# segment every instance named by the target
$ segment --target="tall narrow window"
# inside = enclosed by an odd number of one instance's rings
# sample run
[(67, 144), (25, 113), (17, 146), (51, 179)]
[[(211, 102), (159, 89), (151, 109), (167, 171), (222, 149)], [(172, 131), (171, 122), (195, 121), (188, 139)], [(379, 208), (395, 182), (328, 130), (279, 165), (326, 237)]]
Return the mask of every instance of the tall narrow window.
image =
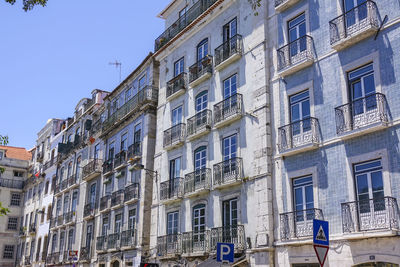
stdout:
[(69, 162), (67, 170), (67, 178), (71, 177), (72, 173), (72, 162), (73, 161)]
[(224, 80), (223, 84), (224, 90), (224, 99), (226, 99), (236, 94), (237, 92), (237, 74), (236, 74), (232, 76), (225, 80)]
[(125, 133), (121, 136), (121, 140), (120, 151), (126, 151), (127, 149), (127, 141), (128, 135), (129, 134)]
[(223, 153), (224, 161), (231, 159), (236, 157), (237, 149), (237, 134), (230, 136), (223, 139)]
[(70, 229), (68, 232), (68, 244), (67, 248), (69, 251), (72, 250), (72, 246), (74, 241), (74, 229)]
[(202, 92), (196, 96), (195, 103), (196, 113), (198, 113), (206, 109), (207, 109), (208, 99), (208, 92), (206, 91), (204, 91)]
[(134, 137), (134, 144), (138, 144), (141, 140), (141, 128), (142, 128), (141, 124), (137, 124), (136, 126), (135, 124)]
[(96, 183), (93, 183), (90, 187), (89, 202), (92, 206), (92, 208), (94, 207), (96, 200)]
[(307, 39), (303, 38), (306, 34), (306, 28), (305, 13), (302, 14), (293, 19), (288, 22), (288, 32), (290, 47), (290, 56), (292, 57), (303, 51), (307, 48), (306, 40)]
[(310, 112), (310, 107), (309, 90), (290, 96), (289, 100), (290, 104), (290, 117), (292, 125), (292, 134), (295, 135), (301, 134), (302, 132), (306, 132), (311, 129)]
[(96, 144), (94, 150), (94, 159), (99, 159), (100, 153), (99, 155), (100, 151), (100, 144)]
[(74, 191), (72, 195), (71, 211), (76, 212), (77, 203), (78, 197), (78, 191)]
[(102, 222), (102, 231), (101, 229), (102, 233), (101, 231), (102, 236), (106, 236), (107, 234), (107, 232), (109, 228), (109, 215), (107, 214), (108, 215), (104, 215)]
[(76, 175), (75, 179), (77, 182), (80, 178), (81, 168), (81, 157), (80, 155), (77, 159), (76, 164), (75, 177)]
[(89, 252), (91, 248), (91, 243), (93, 236), (93, 226), (94, 225), (90, 224), (88, 226), (87, 224), (86, 233), (86, 248)]
[(368, 12), (366, 2), (366, 0), (344, 0), (343, 3), (344, 7), (344, 11), (347, 13), (345, 22), (347, 27), (349, 27), (357, 23), (361, 23), (362, 21), (363, 20), (367, 18)]
[(179, 233), (178, 232), (178, 228), (179, 212), (177, 211), (175, 212), (171, 212), (167, 214), (167, 235), (171, 235)]
[(66, 195), (64, 198), (64, 205), (63, 207), (64, 217), (65, 215), (68, 211), (69, 207), (69, 195)]
[(146, 85), (146, 77), (144, 74), (139, 80), (139, 89), (138, 87), (139, 91), (144, 89)]
[(129, 210), (128, 225), (128, 229), (132, 230), (135, 229), (136, 219), (136, 209), (134, 208)]
[(120, 214), (116, 214), (115, 217), (114, 232), (115, 233), (119, 233), (121, 231), (122, 223), (122, 213), (118, 213)]
[(182, 56), (182, 58), (175, 62), (174, 65), (174, 76), (176, 77), (180, 74), (184, 72), (184, 59)]
[[(208, 54), (208, 39), (205, 39), (199, 43), (197, 47), (197, 61), (200, 63), (204, 57), (205, 58)], [(202, 65), (200, 64), (199, 64), (198, 67)]]
[(206, 226), (205, 219), (206, 210), (205, 209), (205, 204), (198, 204), (200, 205), (196, 205), (193, 209), (192, 227), (193, 233), (193, 240), (196, 244), (198, 242), (202, 242), (206, 239), (204, 234)]
[(235, 18), (223, 26), (223, 41), (225, 42), (231, 39), (237, 34), (237, 19)]
[(182, 106), (180, 106), (172, 110), (172, 126), (174, 126), (182, 122)]
[(304, 177), (293, 179), (293, 185), (294, 205), (296, 213), (296, 222), (302, 222), (305, 220), (312, 220), (314, 217), (314, 213), (313, 209), (314, 207), (313, 190), (312, 175)]
[(236, 226), (238, 223), (238, 209), (237, 202), (238, 202), (236, 198), (235, 198), (223, 202), (223, 226), (225, 227)]
[(52, 253), (56, 253), (55, 252), (57, 245), (57, 235), (55, 232), (52, 237), (52, 247), (51, 249)]
[(59, 250), (61, 254), (64, 250), (65, 242), (65, 233), (63, 230), (60, 234), (60, 237)]
[(108, 155), (108, 159), (113, 159), (114, 157), (114, 151), (115, 147), (114, 149), (115, 144), (113, 141), (109, 146)]

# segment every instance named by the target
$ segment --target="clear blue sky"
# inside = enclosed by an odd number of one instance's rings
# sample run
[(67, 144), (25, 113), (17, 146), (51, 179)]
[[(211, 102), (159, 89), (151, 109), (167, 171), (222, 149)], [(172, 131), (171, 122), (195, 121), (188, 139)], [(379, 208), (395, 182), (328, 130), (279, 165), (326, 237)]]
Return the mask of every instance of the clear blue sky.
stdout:
[(122, 62), (122, 80), (135, 68), (154, 47), (154, 40), (164, 30), (164, 21), (156, 16), (171, 0), (153, 0), (149, 1), (129, 0), (49, 0), (46, 7), (37, 6), (32, 11), (24, 12), (21, 7), (22, 0), (17, 0), (16, 4), (12, 6), (0, 0), (0, 134), (9, 136), (9, 145), (30, 148), (35, 145), (37, 134), (49, 118), (65, 118), (73, 115), (75, 106), (82, 97), (90, 97), (91, 91), (96, 88), (111, 91), (119, 84), (119, 71), (108, 63), (117, 60)]

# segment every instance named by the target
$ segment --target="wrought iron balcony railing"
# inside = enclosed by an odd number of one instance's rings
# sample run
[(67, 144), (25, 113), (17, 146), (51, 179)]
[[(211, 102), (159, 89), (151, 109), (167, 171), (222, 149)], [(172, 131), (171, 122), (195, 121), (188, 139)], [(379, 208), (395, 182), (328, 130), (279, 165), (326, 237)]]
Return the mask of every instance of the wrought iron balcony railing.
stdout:
[(64, 214), (64, 223), (68, 224), (69, 223), (74, 222), (76, 219), (76, 212), (74, 211), (70, 211)]
[(91, 257), (91, 252), (89, 247), (81, 247), (80, 252), (79, 260), (82, 261), (89, 261)]
[(211, 110), (206, 109), (208, 110), (205, 110), (201, 111), (192, 117), (187, 120), (187, 134), (188, 138), (204, 132), (211, 129), (212, 121), (212, 114)]
[(82, 179), (87, 179), (95, 174), (100, 174), (102, 170), (102, 166), (103, 164), (102, 160), (98, 159), (92, 159), (88, 164), (83, 167), (82, 174)]
[(44, 153), (42, 152), (38, 152), (37, 155), (36, 159), (38, 162), (42, 162), (44, 157)]
[(50, 218), (50, 226), (48, 227), (52, 228), (56, 227), (56, 222), (57, 222), (56, 218), (52, 218), (51, 220)]
[(233, 243), (235, 248), (235, 250), (241, 251), (245, 249), (246, 249), (245, 237), (245, 233), (244, 226), (242, 225), (234, 225), (230, 226), (226, 226), (222, 227), (212, 228), (210, 232), (210, 245), (211, 251), (216, 251), (217, 247), (217, 243)]
[(212, 74), (212, 70), (213, 60), (212, 56), (208, 55), (207, 55), (199, 61), (194, 64), (190, 67), (189, 68), (189, 83), (191, 83), (207, 75), (211, 76)]
[(125, 188), (124, 193), (124, 202), (125, 202), (140, 198), (139, 197), (139, 192), (140, 186), (139, 188), (139, 183), (133, 183)]
[(56, 263), (54, 264), (60, 263), (60, 252), (55, 252), (53, 253), (52, 254), (52, 262)]
[(169, 235), (161, 236), (157, 238), (157, 252), (158, 256), (162, 257), (166, 257), (169, 255), (174, 255), (179, 254), (182, 252), (181, 241), (182, 235), (180, 234), (171, 234)]
[(90, 130), (90, 134), (91, 136), (94, 135), (102, 130), (102, 123), (101, 119), (99, 119), (93, 123), (91, 128)]
[(62, 226), (64, 223), (64, 215), (62, 214), (60, 215), (58, 215), (57, 218), (57, 226)]
[(242, 95), (240, 94), (235, 94), (230, 97), (214, 105), (214, 123), (217, 124), (227, 120), (229, 120), (233, 117), (235, 117), (238, 115), (242, 115), (243, 110), (242, 109)]
[(68, 179), (67, 178), (63, 180), (62, 180), (60, 188), (61, 192), (62, 191), (66, 189), (67, 189), (68, 185)]
[(215, 65), (216, 67), (231, 57), (235, 55), (241, 55), (242, 53), (242, 36), (238, 34), (232, 37), (221, 45), (215, 49), (214, 60), (215, 58)]
[(114, 168), (117, 168), (126, 163), (127, 156), (127, 152), (124, 150), (121, 151), (115, 155), (114, 164)]
[(196, 2), (176, 21), (161, 34), (155, 41), (155, 51), (157, 51), (172, 39), (180, 32), (190, 24), (196, 19), (218, 0), (202, 0)]
[(177, 177), (161, 183), (160, 186), (160, 200), (167, 200), (171, 199), (180, 198), (182, 195), (182, 180), (184, 179)]
[(164, 132), (164, 137), (163, 144), (164, 148), (167, 147), (172, 146), (179, 143), (184, 142), (185, 138), (185, 130), (186, 126), (184, 123), (180, 123), (172, 127), (165, 131)]
[(76, 175), (74, 174), (72, 174), (68, 179), (68, 187), (70, 187), (78, 183), (79, 182)]
[(349, 103), (335, 108), (336, 126), (337, 134), (341, 134), (357, 129), (369, 126), (378, 123), (388, 123), (388, 114), (386, 104), (386, 100), (385, 95), (379, 93), (375, 93), (370, 95), (353, 101)]
[(311, 36), (306, 35), (297, 39), (282, 47), (277, 50), (278, 60), (278, 72), (283, 70), (307, 61), (314, 59), (313, 46), (313, 40)]
[(341, 204), (342, 216), (342, 225), (344, 233), (349, 233), (362, 231), (385, 230), (400, 230), (399, 219), (400, 221), (399, 213), (399, 209), (396, 198), (390, 197), (386, 197), (382, 198), (366, 199), (365, 200), (343, 203)]
[(137, 242), (136, 241), (136, 230), (132, 229), (128, 229), (128, 230), (122, 232), (121, 235), (121, 247), (136, 247)]
[(57, 183), (54, 187), (54, 193), (56, 194), (60, 192), (61, 188), (61, 187), (60, 183)]
[(337, 17), (329, 22), (330, 30), (330, 42), (332, 46), (350, 37), (356, 36), (364, 32), (369, 29), (378, 29), (380, 25), (379, 20), (378, 9), (376, 3), (370, 0), (366, 0), (365, 2), (357, 6), (343, 14)]
[(37, 228), (36, 227), (36, 223), (31, 223), (29, 226), (29, 233), (32, 234), (36, 233)]
[(294, 149), (308, 145), (319, 144), (320, 136), (318, 119), (311, 117), (299, 121), (293, 122), (287, 125), (283, 126), (278, 129), (278, 145), (280, 153), (282, 153), (289, 150)]
[(111, 207), (113, 207), (119, 205), (123, 203), (124, 191), (125, 190), (119, 190), (117, 191), (112, 193), (111, 198)]
[(110, 201), (111, 197), (110, 195), (106, 195), (101, 198), (100, 199), (100, 211), (106, 210), (106, 209), (110, 208)]
[(96, 208), (96, 203), (87, 203), (89, 204), (85, 204), (84, 209), (84, 217), (93, 216)]
[(229, 159), (214, 165), (214, 185), (218, 185), (229, 184), (233, 182), (241, 181), (243, 177), (243, 165), (242, 158), (237, 157), (235, 158)]
[(312, 237), (313, 231), (313, 219), (317, 219), (322, 220), (324, 219), (322, 210), (314, 208), (310, 209), (302, 210), (280, 214), (280, 230), (281, 240), (286, 240), (305, 237)]
[(128, 160), (135, 158), (137, 156), (141, 156), (141, 150), (142, 148), (141, 143), (142, 142), (138, 141), (129, 146), (128, 149), (127, 156)]
[(114, 171), (113, 170), (113, 158), (106, 160), (103, 164), (103, 174), (110, 172)]
[(175, 94), (176, 93), (182, 90), (184, 91), (188, 88), (187, 81), (187, 74), (184, 72), (181, 73), (169, 81), (167, 82), (167, 86), (166, 97), (168, 98)]
[(99, 236), (98, 238), (97, 236), (96, 246), (96, 250), (98, 251), (102, 251), (107, 249), (107, 236)]
[(182, 233), (181, 237), (182, 243), (182, 253), (186, 254), (197, 253), (206, 253), (210, 251), (210, 232), (208, 229), (207, 231), (199, 232), (188, 232)]
[(109, 234), (107, 237), (107, 249), (116, 249), (120, 248), (120, 240), (121, 234), (119, 233), (112, 233), (114, 234)]
[(211, 186), (211, 169), (207, 168), (203, 168), (205, 169), (199, 169), (191, 173), (185, 175), (184, 186), (184, 194), (189, 194), (198, 191), (206, 190), (210, 190)]
[(15, 180), (11, 179), (0, 178), (0, 187), (3, 187), (17, 189), (23, 189), (24, 187), (24, 181)]
[(49, 160), (43, 165), (43, 167), (44, 171), (48, 169), (55, 164), (56, 160), (57, 159), (53, 158)]

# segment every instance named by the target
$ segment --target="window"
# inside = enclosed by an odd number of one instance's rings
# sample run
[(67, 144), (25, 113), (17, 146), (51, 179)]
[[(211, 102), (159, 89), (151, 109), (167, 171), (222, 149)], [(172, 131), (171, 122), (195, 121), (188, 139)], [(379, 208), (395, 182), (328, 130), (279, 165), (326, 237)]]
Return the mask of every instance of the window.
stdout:
[(129, 210), (128, 225), (128, 229), (133, 229), (131, 230), (135, 229), (136, 217), (136, 208), (134, 208)]
[(70, 229), (68, 232), (68, 243), (67, 248), (68, 250), (72, 250), (72, 246), (74, 241), (74, 229)]
[(202, 59), (208, 55), (208, 39), (204, 39), (198, 44), (197, 49), (197, 57), (198, 67), (200, 67), (203, 65), (201, 64), (200, 64)]
[(47, 212), (47, 216), (46, 220), (49, 221), (51, 217), (52, 211), (52, 206), (51, 203), (48, 207)]
[[(292, 134), (295, 135), (301, 134), (302, 132), (306, 132), (311, 129), (310, 112), (310, 107), (309, 90), (293, 95), (289, 97), (290, 111), (290, 117), (292, 125)], [(302, 120), (302, 128), (300, 122)]]
[(7, 230), (17, 230), (18, 222), (18, 217), (9, 217), (8, 220)]
[(39, 258), (41, 247), (41, 238), (39, 238), (38, 241), (36, 252), (36, 259), (40, 259)]
[(306, 35), (306, 28), (305, 13), (302, 13), (302, 14), (293, 19), (288, 22), (288, 32), (290, 47), (290, 56), (292, 57), (303, 51), (307, 49), (306, 39), (304, 38), (300, 38)]
[(60, 170), (60, 174), (59, 181), (61, 182), (63, 180), (64, 176), (64, 170), (65, 170), (63, 166)]
[(113, 159), (114, 157), (114, 148), (115, 144), (113, 141), (109, 146), (108, 155), (108, 159)]
[(13, 259), (14, 257), (14, 250), (15, 246), (13, 245), (6, 245), (4, 246), (3, 257), (5, 259)]
[(48, 249), (48, 237), (49, 236), (45, 235), (43, 241), (44, 241), (43, 244), (43, 254), (46, 255), (47, 255)]
[(51, 250), (53, 254), (55, 252), (57, 245), (57, 235), (55, 232), (52, 237), (52, 250)]
[(68, 211), (69, 207), (69, 195), (66, 195), (64, 198), (63, 212), (65, 215)]
[(80, 178), (81, 166), (81, 156), (80, 156), (77, 158), (75, 172), (75, 177), (76, 175), (75, 179), (77, 182)]
[(231, 39), (237, 34), (237, 19), (235, 18), (223, 26), (223, 41), (225, 42)]
[(67, 170), (67, 178), (71, 177), (72, 173), (72, 162), (73, 161), (69, 162)]
[(91, 203), (94, 208), (94, 205), (96, 201), (96, 183), (93, 183), (90, 187), (89, 197), (88, 201), (89, 199), (89, 203)]
[(181, 29), (186, 26), (186, 19), (187, 5), (186, 7), (181, 10), (180, 9), (179, 16), (179, 24)]
[(176, 77), (180, 74), (184, 72), (184, 59), (182, 56), (182, 58), (175, 62), (174, 65), (174, 77)]
[(236, 94), (237, 92), (237, 74), (234, 74), (234, 75), (223, 81), (223, 86), (224, 90), (223, 95), (224, 95), (224, 99), (226, 99)]
[(0, 160), (2, 160), (3, 156), (3, 152), (1, 150), (0, 155)]
[(94, 159), (99, 159), (100, 145), (101, 144), (97, 144), (96, 146), (95, 144), (94, 153)]
[(10, 207), (11, 206), (20, 206), (21, 198), (21, 194), (19, 193), (11, 193)]
[(125, 91), (125, 102), (127, 102), (132, 96), (132, 90), (133, 89), (129, 88)]
[(192, 217), (193, 221), (192, 220), (193, 240), (195, 242), (204, 241), (205, 239), (205, 234), (204, 236), (205, 228), (205, 215), (206, 211), (205, 208), (205, 204), (198, 204), (200, 205), (196, 205), (193, 209), (193, 213)]
[(14, 177), (23, 177), (23, 172), (21, 171), (13, 171)]
[[(75, 134), (78, 135), (82, 134), (81, 133), (81, 129), (79, 126), (76, 130)], [(76, 139), (78, 137), (75, 136)], [(73, 140), (76, 141), (75, 139)]]
[(56, 216), (57, 218), (60, 214), (61, 208), (61, 199), (59, 199), (57, 200), (56, 209)]
[(195, 150), (194, 155), (194, 164), (195, 170), (200, 170), (206, 168), (206, 147), (204, 146), (201, 147)]
[(172, 180), (176, 178), (180, 177), (181, 165), (181, 159), (180, 157), (172, 160), (170, 160), (170, 180)]
[(63, 230), (60, 234), (59, 247), (59, 251), (62, 253), (64, 251), (65, 239), (65, 233)]
[(224, 161), (226, 161), (228, 160), (236, 157), (237, 147), (237, 134), (230, 136), (223, 139), (223, 153)]
[(350, 100), (353, 105), (353, 116), (367, 112), (371, 110), (376, 109), (377, 106), (375, 92), (375, 86), (373, 66), (372, 63), (352, 71), (348, 73), (349, 86), (350, 90)]
[[(384, 192), (382, 174), (382, 168), (381, 159), (354, 165), (354, 173), (356, 185), (357, 199), (359, 202), (359, 213), (367, 213), (372, 211), (370, 210), (376, 211), (385, 210)], [(372, 199), (373, 205), (371, 202)]]
[(33, 191), (33, 198), (35, 198), (37, 191), (37, 186), (34, 186)]
[(127, 141), (128, 135), (129, 134), (125, 133), (121, 136), (121, 142), (120, 151), (126, 151), (127, 149)]
[(302, 222), (306, 219), (307, 220), (312, 220), (314, 217), (314, 212), (313, 210), (314, 206), (313, 191), (313, 187), (312, 176), (305, 176), (307, 177), (302, 177), (294, 179), (293, 180), (294, 207), (296, 212), (296, 222)]
[(141, 128), (142, 128), (141, 124), (137, 124), (135, 127), (134, 132), (134, 144), (139, 144), (137, 143), (141, 142)]
[(78, 191), (74, 191), (72, 195), (71, 211), (75, 212), (76, 211), (78, 196)]
[(236, 198), (225, 201), (223, 201), (223, 225), (224, 227), (231, 226), (236, 226), (238, 223), (238, 209), (237, 202), (238, 202)]
[(116, 214), (115, 217), (114, 232), (115, 233), (119, 233), (121, 231), (122, 223), (122, 213), (118, 213), (120, 214)]
[(178, 228), (179, 212), (177, 211), (175, 212), (171, 212), (167, 214), (167, 235), (171, 235), (179, 233), (178, 232)]
[(49, 181), (46, 181), (45, 186), (45, 192), (43, 193), (48, 194), (49, 185)]
[(172, 126), (174, 126), (182, 122), (182, 106), (180, 106), (172, 110)]
[(208, 99), (208, 92), (206, 91), (204, 91), (197, 95), (195, 102), (196, 113), (200, 112), (206, 109), (207, 109)]
[(105, 215), (103, 218), (102, 225), (102, 236), (106, 236), (107, 234), (107, 232), (109, 228), (109, 215)]
[[(344, 7), (344, 11), (347, 12), (346, 18), (345, 23), (346, 21), (346, 27), (349, 27), (355, 24), (355, 23), (359, 23), (363, 20), (367, 18), (368, 11), (367, 6), (366, 4), (362, 4), (366, 2), (366, 0), (344, 0), (343, 3)], [(357, 10), (354, 8), (358, 6)]]
[(143, 89), (146, 85), (146, 77), (144, 74), (139, 80), (139, 91)]
[(90, 224), (88, 226), (87, 224), (86, 233), (86, 249), (87, 247), (88, 251), (90, 251), (92, 238), (93, 234), (93, 226), (94, 225)]
[(42, 208), (41, 215), (41, 223), (45, 222), (44, 221), (45, 213), (45, 208)]

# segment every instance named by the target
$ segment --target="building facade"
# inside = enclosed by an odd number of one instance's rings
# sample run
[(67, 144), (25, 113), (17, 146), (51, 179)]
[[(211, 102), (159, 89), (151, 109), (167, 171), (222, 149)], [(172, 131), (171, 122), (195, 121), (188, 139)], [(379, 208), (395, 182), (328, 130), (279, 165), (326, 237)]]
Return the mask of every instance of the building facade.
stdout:
[(256, 16), (248, 1), (177, 1), (172, 2), (158, 15), (165, 19), (166, 29), (155, 42), (155, 59), (160, 62), (160, 86), (157, 117), (157, 136), (154, 162), (158, 177), (153, 186), (152, 223), (150, 240), (151, 260), (163, 266), (214, 266), (217, 242), (235, 243), (235, 264), (241, 266), (256, 265), (269, 267), (273, 259), (272, 245), (273, 241), (272, 192), (271, 141), (269, 119), (268, 65), (267, 56), (266, 27), (267, 11), (264, 0)]
[(282, 0), (273, 2), (275, 13), (270, 26), (276, 37), (270, 40), (277, 49), (270, 55), (274, 62), (274, 68), (271, 72), (271, 82), (274, 134), (274, 191), (276, 266), (319, 266), (312, 245), (312, 218), (329, 220), (330, 249), (327, 258), (327, 266), (400, 266), (399, 218), (398, 200), (400, 196), (398, 155), (399, 125), (398, 85), (400, 57), (398, 53), (400, 12), (398, 4), (392, 1), (355, 1), (349, 0), (313, 1)]

